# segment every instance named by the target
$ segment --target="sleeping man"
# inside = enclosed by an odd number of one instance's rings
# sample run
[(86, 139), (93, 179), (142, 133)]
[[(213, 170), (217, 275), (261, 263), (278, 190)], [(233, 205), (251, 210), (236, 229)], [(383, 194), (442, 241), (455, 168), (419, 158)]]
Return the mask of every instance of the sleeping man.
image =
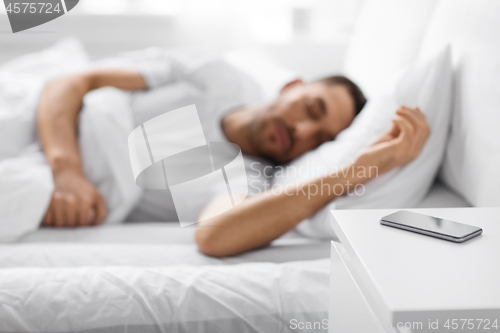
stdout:
[[(43, 223), (48, 226), (62, 227), (85, 226), (101, 222), (107, 216), (106, 203), (94, 184), (87, 180), (78, 147), (78, 118), (84, 96), (92, 90), (109, 86), (139, 94), (145, 91), (160, 90), (176, 84), (188, 84), (191, 90), (188, 97), (179, 100), (182, 105), (196, 104), (204, 131), (210, 141), (228, 141), (237, 144), (244, 154), (245, 162), (258, 161), (261, 166), (287, 162), (335, 137), (350, 124), (363, 107), (366, 101), (360, 89), (344, 76), (335, 76), (308, 83), (296, 79), (285, 85), (273, 101), (263, 101), (258, 86), (249, 76), (217, 57), (207, 56), (203, 57), (178, 54), (161, 50), (150, 50), (125, 60), (94, 67), (83, 72), (54, 79), (46, 85), (41, 95), (38, 107), (37, 125), (42, 148), (52, 172), (55, 186)], [(263, 246), (290, 230), (339, 195), (338, 191), (327, 191), (314, 195), (303, 191), (311, 184), (345, 189), (343, 194), (356, 185), (368, 182), (373, 175), (361, 175), (340, 171), (290, 186), (279, 195), (265, 190), (265, 178), (259, 183), (262, 189), (258, 195), (251, 195), (231, 210), (209, 219), (203, 219), (222, 202), (215, 192), (200, 210), (200, 220), (195, 235), (196, 242), (203, 253), (214, 256), (229, 256)], [(418, 156), (429, 134), (429, 129), (423, 114), (417, 109), (402, 107), (397, 112), (391, 128), (375, 143), (344, 168), (377, 167), (378, 175), (408, 163)], [(127, 219), (133, 221), (175, 221), (177, 217), (169, 191), (146, 191)], [(146, 120), (158, 115), (140, 108), (134, 111), (137, 126)], [(169, 111), (159, 106), (157, 110)]]

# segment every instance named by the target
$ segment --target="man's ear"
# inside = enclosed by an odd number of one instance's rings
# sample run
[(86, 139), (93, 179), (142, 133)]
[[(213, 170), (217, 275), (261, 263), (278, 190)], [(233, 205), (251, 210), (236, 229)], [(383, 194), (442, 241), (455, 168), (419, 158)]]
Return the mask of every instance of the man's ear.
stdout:
[(287, 83), (281, 88), (280, 93), (282, 93), (288, 89), (295, 86), (300, 85), (302, 85), (304, 83), (302, 79), (296, 79)]

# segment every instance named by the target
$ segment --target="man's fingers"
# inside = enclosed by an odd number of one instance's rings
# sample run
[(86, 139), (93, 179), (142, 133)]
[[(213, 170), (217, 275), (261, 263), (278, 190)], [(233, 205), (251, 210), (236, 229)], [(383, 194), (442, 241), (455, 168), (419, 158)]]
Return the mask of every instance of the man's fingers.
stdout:
[(427, 122), (425, 114), (422, 112), (421, 112), (419, 108), (416, 108), (412, 110), (412, 114), (414, 115), (418, 122), (421, 128), (426, 129), (424, 128), (428, 128), (428, 122)]
[(91, 204), (88, 200), (83, 200), (80, 204), (78, 212), (79, 212), (78, 225), (83, 226), (87, 226), (89, 223), (90, 216)]
[(53, 208), (52, 212), (54, 220), (54, 225), (58, 227), (60, 227), (64, 226), (65, 213), (64, 212), (65, 207), (64, 206), (64, 201), (61, 193), (57, 192), (55, 192), (53, 196)]
[(392, 121), (399, 130), (398, 135), (385, 146), (391, 150), (392, 154), (394, 165), (399, 166), (405, 165), (415, 159), (420, 153), (429, 135), (429, 129), (425, 117), (418, 108), (411, 109), (406, 107), (402, 107), (396, 112), (396, 116)]
[(396, 123), (400, 130), (400, 132), (397, 138), (401, 141), (405, 141), (410, 140), (412, 136), (414, 131), (408, 119), (402, 116), (398, 115), (394, 120), (394, 123)]
[(65, 215), (66, 219), (65, 224), (72, 227), (75, 226), (76, 220), (76, 209), (77, 209), (75, 197), (71, 195), (67, 195), (65, 199), (65, 207), (66, 207), (65, 211)]
[(417, 126), (414, 134), (410, 143), (411, 144), (408, 151), (409, 155), (415, 158), (419, 155), (428, 138), (430, 134), (430, 128), (427, 122), (425, 115), (421, 112), (419, 108), (410, 109), (406, 108), (403, 112), (409, 117), (411, 117), (413, 123)]
[(418, 131), (420, 122), (419, 121), (415, 114), (410, 110), (406, 108), (401, 108), (401, 109), (397, 111), (397, 115), (402, 117), (406, 119), (407, 120), (410, 127), (411, 127), (412, 131)]
[(83, 176), (79, 170), (68, 169), (60, 173), (54, 175), (54, 182), (55, 188), (54, 193), (51, 199), (50, 207), (44, 217), (44, 222), (49, 225), (64, 226), (84, 226), (95, 223), (102, 220), (106, 215), (106, 209), (104, 201), (99, 195), (94, 186)]
[(107, 213), (105, 202), (102, 196), (98, 193), (96, 195), (95, 213), (95, 217), (93, 223), (94, 225), (98, 224), (106, 217)]
[(372, 145), (376, 145), (380, 143), (385, 142), (392, 140), (398, 136), (400, 130), (397, 124), (393, 121), (391, 127), (378, 138)]
[(401, 114), (404, 115), (408, 116), (409, 118), (419, 131), (426, 130), (427, 130), (428, 126), (425, 116), (420, 110), (419, 108), (413, 108), (413, 109), (405, 107), (401, 107)]
[(400, 132), (400, 128), (393, 120), (391, 129), (389, 130), (388, 134), (394, 137), (396, 137), (398, 136)]
[(428, 137), (430, 133), (430, 129), (424, 114), (417, 108), (412, 109), (408, 109), (408, 115), (411, 116), (417, 126), (417, 129), (413, 143), (413, 148), (416, 150), (415, 153), (418, 154), (423, 146)]

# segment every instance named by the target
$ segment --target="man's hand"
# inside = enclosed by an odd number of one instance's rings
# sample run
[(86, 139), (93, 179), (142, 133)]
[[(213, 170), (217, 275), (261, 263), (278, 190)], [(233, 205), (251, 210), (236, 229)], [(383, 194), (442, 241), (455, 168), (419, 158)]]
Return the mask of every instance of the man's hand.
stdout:
[(362, 165), (373, 165), (379, 167), (379, 175), (396, 167), (402, 166), (414, 160), (420, 153), (426, 141), (430, 134), (430, 130), (423, 113), (417, 108), (410, 108), (403, 106), (396, 112), (396, 117), (394, 118), (392, 127), (386, 132), (365, 152), (358, 158), (358, 162)]
[(54, 180), (55, 188), (50, 203), (43, 221), (44, 225), (59, 227), (69, 227), (95, 225), (101, 222), (107, 215), (105, 203), (104, 199), (94, 186), (88, 181), (80, 171), (71, 169), (67, 169), (54, 174)]

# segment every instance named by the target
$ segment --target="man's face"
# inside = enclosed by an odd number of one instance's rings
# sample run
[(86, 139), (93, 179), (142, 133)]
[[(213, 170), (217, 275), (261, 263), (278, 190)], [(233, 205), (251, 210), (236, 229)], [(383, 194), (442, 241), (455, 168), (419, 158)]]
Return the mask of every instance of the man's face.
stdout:
[(277, 162), (285, 162), (293, 159), (329, 140), (335, 138), (338, 133), (349, 126), (355, 115), (354, 101), (347, 89), (341, 85), (329, 85), (318, 82), (305, 84), (298, 81), (285, 88), (274, 102), (263, 112), (257, 115), (252, 123), (251, 132), (251, 139), (260, 154)]

